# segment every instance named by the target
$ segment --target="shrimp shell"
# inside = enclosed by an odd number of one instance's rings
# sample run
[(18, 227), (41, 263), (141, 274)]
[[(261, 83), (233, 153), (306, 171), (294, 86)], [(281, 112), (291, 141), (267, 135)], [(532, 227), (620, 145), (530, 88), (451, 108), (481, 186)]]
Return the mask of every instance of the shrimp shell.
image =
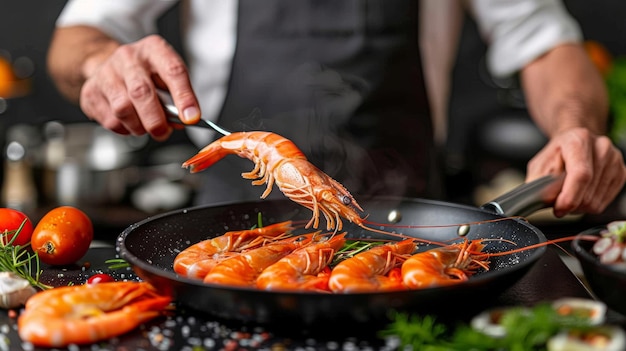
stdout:
[(398, 266), (402, 261), (402, 256), (412, 253), (415, 249), (416, 245), (413, 239), (408, 239), (401, 241), (377, 246), (342, 261), (333, 268), (329, 281), (329, 288), (335, 293), (344, 293), (365, 292), (399, 290), (405, 289), (400, 279), (391, 278), (386, 275), (394, 268)]
[(252, 180), (253, 185), (268, 184), (261, 198), (266, 198), (271, 191), (274, 184), (291, 200), (311, 210), (312, 214), (311, 220), (307, 223), (306, 228), (318, 228), (320, 213), (324, 216), (327, 222), (327, 230), (335, 229), (342, 230), (342, 217), (363, 227), (363, 220), (356, 211), (364, 211), (346, 188), (338, 182), (309, 162), (303, 152), (291, 141), (277, 134), (269, 132), (252, 131), (232, 133), (222, 137), (206, 146), (195, 155), (183, 163), (183, 168), (189, 168), (192, 173), (201, 171), (211, 166), (229, 154), (234, 154), (251, 160), (256, 164), (250, 172), (242, 173), (243, 178)]
[(190, 246), (178, 254), (175, 258), (173, 268), (177, 274), (190, 278), (203, 279), (210, 270), (219, 262), (246, 249), (251, 249), (280, 238), (289, 233), (293, 230), (292, 221), (286, 221), (254, 229), (238, 231), (231, 231), (217, 237), (199, 242)]
[(465, 240), (461, 243), (436, 248), (421, 252), (411, 256), (402, 264), (401, 270), (403, 283), (411, 289), (445, 286), (456, 284), (465, 281), (479, 269), (489, 269), (488, 254), (482, 252), (484, 246), (481, 242)]
[(308, 244), (316, 233), (312, 233), (292, 237), (267, 244), (258, 248), (244, 252), (239, 255), (220, 261), (205, 277), (203, 281), (206, 283), (211, 283), (224, 284), (234, 286), (245, 286), (250, 287), (254, 286), (257, 278), (261, 273), (265, 269), (298, 248)]
[(328, 292), (328, 275), (320, 274), (333, 261), (334, 253), (344, 245), (346, 233), (341, 233), (329, 238), (322, 236), (316, 241), (311, 244), (295, 250), (291, 253), (265, 269), (259, 276), (256, 281), (257, 288), (268, 290), (313, 291)]

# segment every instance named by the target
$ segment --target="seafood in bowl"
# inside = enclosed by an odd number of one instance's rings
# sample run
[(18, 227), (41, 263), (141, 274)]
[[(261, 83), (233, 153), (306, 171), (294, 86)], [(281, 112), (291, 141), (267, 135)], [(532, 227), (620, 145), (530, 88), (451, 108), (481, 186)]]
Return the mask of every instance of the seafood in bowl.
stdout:
[[(624, 240), (626, 236), (626, 221), (610, 222), (606, 227), (592, 229), (578, 235), (572, 242), (572, 248), (580, 264), (585, 277), (593, 293), (610, 308), (626, 316), (626, 300), (623, 295), (626, 290), (626, 258), (624, 254), (626, 247)], [(588, 240), (590, 235), (595, 236), (596, 240)]]

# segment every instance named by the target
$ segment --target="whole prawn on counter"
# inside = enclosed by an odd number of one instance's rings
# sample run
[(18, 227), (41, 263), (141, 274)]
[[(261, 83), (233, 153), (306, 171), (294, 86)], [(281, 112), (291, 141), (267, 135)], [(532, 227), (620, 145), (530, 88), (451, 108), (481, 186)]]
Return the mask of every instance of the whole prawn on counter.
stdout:
[(163, 314), (171, 301), (170, 297), (159, 294), (151, 285), (145, 282), (132, 282), (112, 282), (59, 287), (39, 292), (28, 299), (24, 311), (18, 316), (18, 332), (21, 339), (37, 346), (52, 347), (59, 347), (71, 344), (81, 344), (92, 343), (125, 333), (145, 322)]

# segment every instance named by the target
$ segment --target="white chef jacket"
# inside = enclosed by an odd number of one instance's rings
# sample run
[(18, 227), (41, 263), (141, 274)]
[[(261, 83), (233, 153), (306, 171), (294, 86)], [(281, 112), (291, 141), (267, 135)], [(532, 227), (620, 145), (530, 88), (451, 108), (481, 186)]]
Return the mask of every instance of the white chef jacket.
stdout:
[[(526, 64), (556, 45), (568, 42), (580, 41), (582, 37), (580, 28), (559, 0), (470, 0), (469, 8), (477, 22), (482, 35), (489, 45), (487, 56), (487, 66), (494, 76), (505, 76), (513, 74)], [(187, 0), (183, 5), (183, 40), (190, 71), (192, 85), (199, 98), (204, 118), (215, 120), (225, 99), (231, 64), (235, 49), (237, 18), (237, 0)], [(166, 10), (175, 4), (177, 0), (69, 0), (57, 21), (57, 26), (88, 25), (97, 27), (112, 37), (124, 43), (133, 42), (157, 31), (156, 21)], [(197, 135), (196, 139), (207, 139)]]

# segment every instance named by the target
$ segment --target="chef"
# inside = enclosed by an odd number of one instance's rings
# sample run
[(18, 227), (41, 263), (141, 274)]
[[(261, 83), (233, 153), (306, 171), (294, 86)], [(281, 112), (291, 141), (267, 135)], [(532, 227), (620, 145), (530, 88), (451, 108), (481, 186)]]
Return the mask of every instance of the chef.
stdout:
[[(116, 133), (139, 135), (147, 133), (157, 140), (166, 140), (172, 131), (154, 89), (169, 89), (185, 123), (194, 124), (201, 118), (210, 119), (233, 131), (268, 130), (289, 138), (304, 151), (310, 161), (343, 184), (358, 198), (374, 195), (441, 197), (441, 182), (433, 137), (432, 96), (426, 89), (420, 39), (432, 48), (451, 43), (420, 37), (420, 20), (428, 19), (436, 5), (454, 7), (462, 2), (391, 0), (264, 0), (191, 0), (180, 3), (182, 32), (187, 62), (156, 32), (157, 18), (177, 2), (165, 0), (70, 0), (59, 16), (49, 51), (49, 71), (61, 92), (79, 105), (87, 116)], [(573, 212), (601, 213), (618, 194), (626, 178), (622, 154), (607, 137), (607, 95), (602, 79), (582, 49), (580, 29), (558, 0), (475, 0), (464, 3), (475, 17), (489, 46), (488, 63), (491, 73), (500, 77), (519, 74), (532, 117), (550, 140), (528, 164), (527, 181), (548, 174), (567, 173), (553, 210), (558, 217)], [(265, 187), (254, 187), (237, 175), (252, 168), (250, 161), (230, 156), (202, 173), (204, 190), (199, 193), (198, 203), (257, 199)], [(197, 132), (190, 136), (200, 147), (219, 135), (201, 135)]]

